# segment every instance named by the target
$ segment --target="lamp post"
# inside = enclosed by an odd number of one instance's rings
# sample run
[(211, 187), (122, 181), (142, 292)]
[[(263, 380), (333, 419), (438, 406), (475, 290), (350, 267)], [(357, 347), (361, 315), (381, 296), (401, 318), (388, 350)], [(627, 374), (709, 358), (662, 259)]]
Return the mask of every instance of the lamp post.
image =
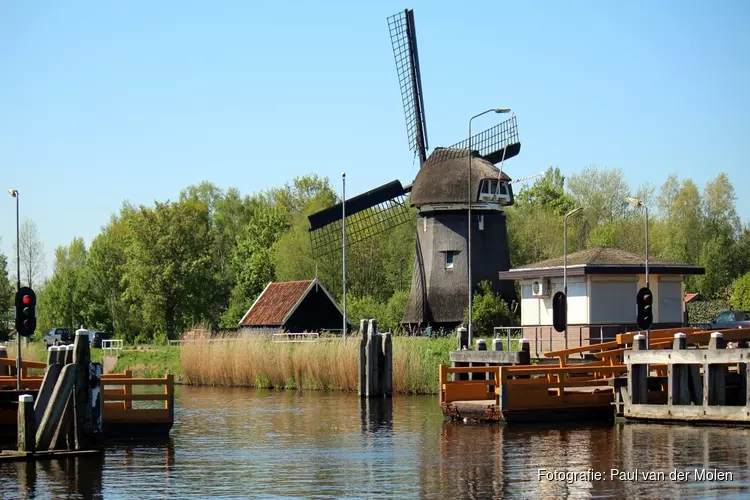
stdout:
[(579, 207), (567, 213), (564, 217), (564, 256), (563, 277), (564, 281), (563, 286), (563, 291), (565, 298), (565, 303), (566, 321), (564, 335), (565, 348), (568, 349), (567, 322), (567, 293), (568, 295), (567, 286), (567, 256), (568, 252), (567, 223), (569, 217), (581, 212), (583, 208)]
[(345, 193), (346, 175), (343, 171), (341, 175), (342, 179), (342, 275), (343, 297), (343, 319), (342, 334), (344, 341), (346, 341), (347, 325), (346, 302), (346, 222), (345, 199), (346, 197)]
[[(631, 205), (637, 208), (639, 207), (644, 209), (645, 223), (645, 287), (649, 289), (649, 246), (648, 213), (648, 207), (642, 200), (638, 198), (629, 197), (625, 200)], [(646, 339), (647, 349), (650, 349), (650, 328), (648, 328), (646, 332)]]
[[(10, 195), (16, 199), (16, 203), (17, 241), (16, 245), (17, 249), (17, 290), (20, 290), (21, 286), (20, 279), (20, 235), (19, 212), (19, 192), (15, 189), (9, 189), (8, 191)], [(22, 360), (21, 351), (21, 344), (20, 333), (16, 330), (17, 356), (16, 361), (17, 383), (17, 390), (20, 391), (21, 387)]]
[(472, 120), (490, 112), (501, 113), (508, 113), (512, 110), (508, 108), (492, 108), (471, 117), (469, 121), (468, 146), (468, 223), (467, 246), (467, 268), (468, 290), (468, 344), (470, 348), (472, 344), (472, 320), (473, 316), (472, 305), (472, 281), (471, 258), (471, 234), (472, 216), (471, 212), (473, 192), (472, 191), (471, 165), (472, 159)]

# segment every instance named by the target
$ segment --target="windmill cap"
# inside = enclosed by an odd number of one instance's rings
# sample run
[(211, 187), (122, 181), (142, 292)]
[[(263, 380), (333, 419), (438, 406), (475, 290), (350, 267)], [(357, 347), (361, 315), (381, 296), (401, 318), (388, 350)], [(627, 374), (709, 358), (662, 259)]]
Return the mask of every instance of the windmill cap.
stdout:
[[(468, 184), (469, 174), (468, 170), (469, 156), (469, 149), (435, 148), (423, 167), (419, 171), (412, 185), (410, 201), (411, 205), (416, 206), (444, 203), (468, 203)], [(478, 198), (481, 182), (485, 179), (499, 179), (510, 182), (510, 177), (490, 162), (474, 153), (471, 158), (471, 190), (473, 198)]]

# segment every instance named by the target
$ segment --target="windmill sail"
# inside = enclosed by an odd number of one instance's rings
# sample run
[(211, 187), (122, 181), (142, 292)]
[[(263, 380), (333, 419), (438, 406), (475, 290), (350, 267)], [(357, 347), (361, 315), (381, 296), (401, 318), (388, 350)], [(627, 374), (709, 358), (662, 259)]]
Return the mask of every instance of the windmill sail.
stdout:
[(519, 154), (521, 146), (517, 127), (516, 116), (512, 117), (488, 129), (473, 135), (470, 140), (466, 139), (448, 148), (438, 149), (433, 154), (430, 161), (435, 163), (459, 157), (465, 156), (471, 141), (471, 149), (479, 152), (482, 157), (494, 164), (507, 160)]
[(413, 10), (408, 9), (388, 18), (388, 23), (404, 109), (409, 147), (420, 158), (420, 168), (424, 164), (428, 147), (422, 87)]
[[(376, 235), (410, 221), (409, 210), (405, 200), (411, 186), (403, 187), (400, 181), (396, 180), (346, 200), (346, 216), (347, 244), (353, 244)], [(342, 220), (343, 216), (342, 203), (338, 203), (332, 206), (309, 216), (311, 246), (314, 257), (318, 258), (340, 250), (342, 242)]]

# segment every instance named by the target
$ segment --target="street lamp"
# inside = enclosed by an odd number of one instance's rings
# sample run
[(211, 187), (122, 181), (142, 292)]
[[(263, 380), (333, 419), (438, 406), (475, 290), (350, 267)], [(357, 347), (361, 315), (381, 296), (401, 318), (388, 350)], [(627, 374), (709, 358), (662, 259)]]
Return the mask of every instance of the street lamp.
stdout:
[(645, 246), (646, 244), (645, 253), (645, 285), (648, 289), (649, 285), (649, 243), (648, 220), (648, 209), (641, 199), (630, 197), (626, 198), (626, 200), (629, 204), (635, 207), (641, 207), (644, 209), (645, 219)]
[(21, 286), (20, 281), (20, 235), (19, 212), (19, 194), (18, 190), (14, 189), (8, 189), (9, 194), (16, 199), (17, 225), (17, 283), (17, 289), (20, 289)]
[(343, 171), (341, 175), (342, 181), (342, 277), (343, 299), (343, 317), (342, 338), (346, 341), (347, 326), (346, 303), (346, 219), (345, 202), (346, 194), (345, 196), (346, 175)]
[[(645, 219), (645, 288), (649, 289), (649, 243), (648, 220), (648, 209), (646, 204), (641, 199), (630, 197), (624, 199), (631, 205), (636, 208), (640, 207), (644, 209)], [(650, 350), (650, 327), (646, 329), (646, 348)]]
[[(563, 277), (564, 281), (563, 286), (563, 291), (565, 298), (565, 304), (566, 320), (567, 318), (567, 296), (568, 292), (567, 287), (567, 256), (568, 252), (567, 223), (569, 217), (579, 213), (583, 210), (580, 206), (568, 212), (564, 217), (564, 260)], [(568, 349), (567, 323), (567, 319), (566, 321), (564, 333), (565, 348)]]
[(508, 108), (491, 108), (470, 118), (469, 123), (468, 146), (468, 224), (467, 247), (467, 260), (468, 292), (468, 344), (470, 348), (472, 344), (472, 319), (473, 315), (472, 306), (472, 282), (471, 259), (471, 234), (472, 216), (471, 212), (472, 200), (472, 180), (471, 175), (472, 147), (472, 120), (490, 112), (501, 113), (508, 113), (512, 110)]
[[(20, 290), (21, 286), (20, 279), (20, 235), (19, 212), (19, 192), (15, 189), (8, 189), (9, 194), (16, 199), (17, 239), (16, 248), (17, 246), (17, 290)], [(17, 384), (17, 390), (21, 391), (22, 358), (21, 355), (21, 345), (20, 332), (16, 331), (17, 355), (16, 362)]]

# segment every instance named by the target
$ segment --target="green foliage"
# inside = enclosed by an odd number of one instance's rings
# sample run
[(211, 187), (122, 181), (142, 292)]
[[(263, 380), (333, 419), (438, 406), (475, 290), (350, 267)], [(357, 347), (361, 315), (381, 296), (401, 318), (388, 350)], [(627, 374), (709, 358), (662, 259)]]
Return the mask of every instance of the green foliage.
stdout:
[(687, 304), (688, 320), (690, 326), (694, 326), (698, 324), (702, 324), (706, 323), (717, 315), (730, 309), (730, 305), (727, 301), (721, 300), (713, 300), (709, 301), (694, 301)]
[(367, 296), (359, 298), (347, 293), (347, 321), (351, 324), (353, 329), (358, 329), (360, 319), (377, 319), (379, 322), (379, 330), (386, 331), (386, 326), (382, 324), (384, 316), (385, 304), (378, 302), (373, 296)]
[(9, 278), (7, 257), (0, 252), (0, 341), (7, 340), (9, 334), (11, 330), (13, 318), (11, 311), (13, 304), (14, 288)]
[[(495, 294), (491, 289), (491, 284), (487, 281), (483, 281), (479, 283), (478, 288), (474, 293), (472, 306), (473, 311), (472, 326), (475, 338), (482, 336), (492, 338), (494, 327), (507, 326), (511, 326), (511, 314), (507, 303), (503, 300), (499, 294)], [(465, 313), (465, 324), (468, 324), (468, 307)]]
[(731, 302), (734, 308), (747, 311), (750, 311), (750, 272), (740, 277), (735, 283), (733, 289), (733, 294)]
[[(125, 202), (87, 249), (80, 237), (55, 251), (54, 273), (43, 288), (38, 287), (38, 337), (50, 328), (63, 326), (73, 329), (80, 325), (109, 331), (130, 343), (162, 341), (199, 322), (233, 328), (268, 282), (318, 278), (340, 303), (342, 294), (341, 251), (316, 260), (311, 253), (308, 216), (339, 201), (327, 179), (313, 175), (296, 178), (284, 186), (247, 196), (235, 188), (224, 190), (207, 181), (184, 189), (177, 203), (157, 203), (152, 207), (137, 207)], [(584, 207), (584, 212), (568, 219), (568, 251), (572, 253), (591, 246), (611, 246), (644, 254), (644, 211), (629, 207), (623, 199), (631, 194), (621, 171), (588, 167), (567, 181), (558, 168), (551, 168), (529, 188), (516, 192), (516, 205), (505, 209), (512, 266), (519, 266), (563, 254), (563, 215), (576, 206)], [(743, 227), (736, 212), (734, 187), (722, 173), (700, 190), (694, 182), (670, 176), (657, 193), (648, 185), (639, 186), (634, 195), (656, 209), (649, 213), (650, 255), (705, 266), (706, 275), (689, 277), (685, 287), (708, 299), (727, 298), (733, 282), (750, 270), (750, 228)], [(382, 330), (398, 331), (408, 296), (414, 262), (416, 212), (412, 209), (410, 223), (348, 247), (347, 273), (348, 317), (353, 325), (361, 318), (378, 318)], [(508, 306), (481, 287), (474, 302), (475, 332), (490, 336), (492, 326), (509, 325)], [(7, 259), (0, 254), (0, 336), (6, 327), (14, 283), (9, 283)], [(708, 320), (715, 314), (705, 302), (689, 305), (692, 321)], [(744, 281), (738, 280), (734, 289), (741, 295)]]
[(545, 173), (545, 175), (535, 181), (531, 188), (527, 189), (523, 189), (516, 195), (516, 203), (520, 208), (543, 207), (550, 212), (559, 216), (564, 214), (571, 210), (574, 206), (574, 201), (569, 194), (565, 192), (565, 178), (561, 173), (559, 167), (554, 168), (550, 167)]
[(201, 201), (189, 200), (175, 203), (156, 203), (154, 209), (143, 207), (127, 222), (131, 236), (126, 252), (127, 260), (124, 267), (124, 279), (127, 284), (126, 293), (130, 301), (141, 300), (141, 308), (145, 317), (158, 333), (164, 334), (169, 338), (175, 338), (175, 333), (194, 323), (207, 313), (203, 299), (205, 290), (211, 290), (214, 271), (210, 254), (210, 237), (208, 223), (208, 207)]

